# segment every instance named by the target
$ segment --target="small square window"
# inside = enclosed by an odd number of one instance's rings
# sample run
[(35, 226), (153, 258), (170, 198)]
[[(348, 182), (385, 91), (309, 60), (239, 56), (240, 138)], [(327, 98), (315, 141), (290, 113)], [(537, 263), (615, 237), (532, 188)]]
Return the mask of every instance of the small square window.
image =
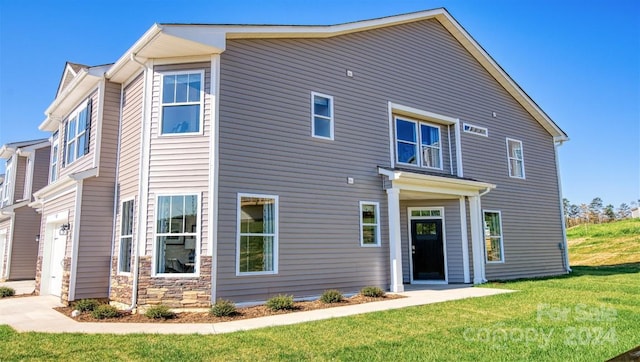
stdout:
[(188, 72), (168, 73), (162, 75), (162, 98), (161, 107), (162, 117), (161, 134), (174, 134), (197, 133), (201, 132), (202, 110), (202, 88), (204, 72), (200, 71), (190, 71)]
[(333, 97), (326, 95), (319, 94), (314, 92), (312, 95), (312, 137), (321, 138), (333, 140), (334, 136), (334, 128), (333, 105)]

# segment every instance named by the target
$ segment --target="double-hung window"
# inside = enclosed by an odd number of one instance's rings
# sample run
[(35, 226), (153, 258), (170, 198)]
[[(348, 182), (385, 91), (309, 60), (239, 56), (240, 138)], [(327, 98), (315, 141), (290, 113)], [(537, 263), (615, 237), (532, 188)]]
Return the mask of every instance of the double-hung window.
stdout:
[(134, 208), (134, 200), (130, 200), (122, 202), (120, 215), (121, 219), (121, 226), (119, 250), (119, 271), (127, 273), (131, 271), (132, 246), (133, 236)]
[(278, 197), (269, 195), (238, 194), (238, 199), (237, 234), (237, 274), (277, 274), (278, 236)]
[(361, 246), (380, 246), (380, 232), (379, 209), (379, 203), (375, 202), (360, 201), (360, 240)]
[(9, 199), (10, 189), (12, 182), (12, 158), (8, 158), (6, 162), (6, 168), (5, 175), (2, 187), (0, 190), (2, 197), (0, 200), (0, 207), (3, 207), (9, 205)]
[(503, 241), (501, 217), (501, 211), (484, 211), (484, 226), (486, 262), (500, 262), (504, 261), (503, 248)]
[(312, 133), (313, 137), (334, 140), (334, 128), (333, 105), (333, 97), (313, 92), (312, 93)]
[(89, 152), (89, 133), (91, 121), (91, 99), (87, 103), (83, 105), (69, 117), (65, 125), (65, 147), (64, 147), (66, 158), (64, 160), (67, 165), (71, 164), (77, 159), (83, 156)]
[(523, 149), (522, 142), (518, 140), (507, 138), (507, 152), (509, 168), (509, 173), (510, 177), (516, 178), (520, 178), (524, 179), (525, 175), (523, 153)]
[(203, 97), (203, 85), (204, 71), (182, 71), (178, 72), (163, 73), (162, 78), (162, 87), (161, 110), (162, 113), (161, 130), (162, 135), (171, 134), (189, 134), (200, 133), (202, 129)]
[(169, 196), (158, 196), (157, 203), (156, 248), (156, 273), (165, 274), (192, 274), (196, 272), (196, 262), (198, 257), (197, 242), (198, 234), (199, 204), (198, 195), (173, 195)]
[(419, 166), (434, 169), (442, 169), (442, 151), (440, 129), (438, 126), (422, 122), (396, 117), (396, 161), (401, 164), (406, 164)]
[(59, 141), (58, 132), (56, 131), (52, 136), (51, 160), (50, 167), (50, 183), (56, 182), (57, 178), (57, 171), (59, 152)]

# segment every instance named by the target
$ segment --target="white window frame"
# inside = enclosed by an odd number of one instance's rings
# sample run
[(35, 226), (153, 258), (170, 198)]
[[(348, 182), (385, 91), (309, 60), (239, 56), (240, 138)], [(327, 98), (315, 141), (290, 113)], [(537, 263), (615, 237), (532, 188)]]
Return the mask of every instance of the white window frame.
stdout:
[[(88, 107), (90, 100), (87, 100), (74, 110), (67, 118), (65, 126), (64, 142), (65, 146), (65, 158), (64, 163), (65, 167), (69, 166), (79, 159), (88, 154), (90, 152), (85, 152), (85, 147), (90, 140), (85, 137), (85, 143), (80, 148), (78, 142), (82, 135), (87, 135), (86, 120), (84, 120), (85, 124), (85, 128), (78, 134), (79, 123), (79, 116), (82, 111), (86, 110), (88, 111)], [(72, 154), (73, 158), (69, 160), (69, 147), (72, 142), (74, 145), (74, 151)], [(71, 130), (69, 126), (71, 121), (75, 121), (75, 130)], [(91, 116), (87, 111), (87, 116), (89, 120), (89, 127), (91, 127), (92, 119), (91, 121)], [(74, 137), (68, 140), (68, 135), (73, 131)]]
[[(201, 192), (194, 191), (190, 192), (181, 191), (179, 192), (168, 192), (155, 195), (155, 207), (153, 241), (152, 276), (156, 277), (173, 278), (195, 278), (200, 276), (200, 270), (201, 248), (200, 249), (201, 242), (200, 238), (202, 225), (202, 201)], [(158, 228), (157, 224), (158, 218), (158, 213), (159, 197), (171, 197), (174, 196), (196, 196), (197, 202), (197, 210), (196, 220), (197, 222), (195, 235), (195, 242), (194, 273), (157, 273), (157, 264), (159, 255), (158, 244), (158, 237), (165, 236), (182, 236), (193, 235), (193, 233), (183, 233), (179, 234), (163, 233), (158, 233)]]
[(3, 183), (3, 191), (2, 198), (0, 201), (0, 207), (4, 207), (10, 204), (10, 199), (9, 195), (12, 194), (11, 187), (13, 183), (12, 181), (14, 172), (13, 171), (13, 164), (16, 162), (13, 162), (13, 156), (7, 159), (5, 169), (6, 167), (5, 173), (5, 177)]
[[(267, 275), (273, 275), (278, 274), (279, 262), (278, 264), (279, 256), (279, 196), (276, 195), (245, 193), (237, 193), (237, 209), (236, 232), (236, 276)], [(246, 272), (240, 272), (240, 256), (241, 246), (240, 244), (242, 236), (273, 236), (273, 271)], [(274, 232), (271, 234), (259, 233), (241, 233), (241, 203), (243, 198), (265, 198), (274, 200)]]
[[(204, 134), (204, 116), (205, 108), (204, 110), (205, 98), (205, 69), (189, 69), (191, 70), (167, 71), (159, 72), (160, 76), (159, 115), (158, 135), (162, 137), (176, 137), (192, 135), (200, 135)], [(200, 74), (201, 83), (199, 102), (178, 102), (164, 103), (163, 99), (164, 89), (164, 77), (167, 76), (183, 75), (186, 74)], [(184, 106), (187, 105), (200, 105), (199, 120), (199, 130), (196, 132), (172, 133), (163, 133), (163, 111), (165, 106)]]
[[(414, 119), (402, 116), (394, 116), (395, 140), (394, 146), (395, 154), (395, 160), (397, 164), (436, 170), (444, 170), (443, 158), (442, 135), (442, 128), (437, 124)], [(409, 122), (414, 124), (414, 129), (416, 133), (416, 142), (411, 142), (403, 140), (399, 141), (408, 144), (413, 144), (416, 151), (416, 164), (407, 163), (399, 161), (398, 142), (398, 129), (397, 124), (398, 120)], [(432, 127), (438, 129), (439, 141), (438, 139), (439, 160), (440, 167), (432, 167), (423, 165), (423, 160), (422, 147), (423, 149), (422, 140), (421, 125)], [(426, 147), (435, 148), (432, 146), (424, 146)]]
[[(330, 140), (334, 140), (334, 100), (333, 96), (328, 95), (316, 92), (311, 92), (311, 131), (312, 137), (322, 139)], [(329, 100), (330, 103), (329, 108), (329, 117), (321, 115), (314, 114), (315, 102), (315, 97), (325, 98)], [(320, 135), (315, 135), (315, 119), (316, 117), (324, 119), (330, 121), (330, 136), (328, 137)]]
[(56, 131), (51, 138), (51, 149), (50, 166), (49, 183), (53, 183), (57, 180), (58, 174), (58, 165), (60, 162), (59, 146), (60, 144), (60, 132)]
[[(525, 179), (525, 169), (524, 154), (523, 145), (522, 141), (515, 139), (510, 138), (506, 138), (506, 148), (509, 174), (510, 178)], [(510, 154), (510, 150), (509, 145), (510, 142), (514, 142), (519, 144), (521, 157), (519, 158), (515, 157)], [(522, 165), (521, 172), (523, 176), (518, 176), (514, 174), (514, 171), (512, 167), (512, 160), (520, 161)]]
[[(483, 209), (483, 240), (485, 259), (485, 264), (499, 264), (505, 262), (504, 237), (504, 231), (503, 227), (501, 211), (499, 210), (495, 210)], [(500, 226), (501, 233), (499, 237), (500, 241), (500, 254), (501, 260), (488, 261), (488, 252), (486, 246), (486, 242), (487, 234), (486, 236), (487, 228), (485, 219), (486, 213), (494, 213), (498, 214)], [(495, 238), (495, 236), (490, 236), (491, 238)]]
[(482, 127), (467, 123), (463, 123), (463, 132), (466, 133), (484, 137), (488, 137), (488, 129), (484, 127)]
[[(130, 239), (131, 251), (129, 258), (130, 262), (133, 260), (133, 255), (135, 247), (133, 235), (135, 234), (135, 212), (136, 204), (134, 198), (129, 198), (121, 201), (120, 206), (120, 229), (118, 242), (119, 247), (118, 258), (118, 271), (117, 269), (119, 275), (130, 275), (132, 271), (124, 271), (122, 267), (123, 266), (122, 249), (123, 244), (122, 241), (125, 237), (126, 238)], [(130, 215), (131, 221), (131, 234), (123, 235), (123, 225), (124, 205), (129, 202), (133, 203), (132, 207), (133, 209)], [(131, 263), (130, 263), (129, 268), (131, 268)]]
[[(379, 202), (371, 201), (359, 201), (359, 223), (360, 231), (359, 229), (360, 241), (360, 247), (381, 247), (380, 213)], [(364, 223), (362, 215), (364, 205), (375, 205), (376, 223), (374, 224), (368, 223)], [(363, 226), (376, 226), (376, 244), (364, 244), (364, 239)]]

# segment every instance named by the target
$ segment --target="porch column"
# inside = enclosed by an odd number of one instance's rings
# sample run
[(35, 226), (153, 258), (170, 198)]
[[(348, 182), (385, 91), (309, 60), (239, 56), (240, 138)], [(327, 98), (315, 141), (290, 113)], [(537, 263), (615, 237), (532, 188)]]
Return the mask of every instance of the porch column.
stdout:
[(469, 198), (470, 222), (472, 243), (473, 265), (474, 272), (473, 283), (476, 284), (480, 284), (486, 282), (485, 273), (484, 246), (483, 244), (484, 236), (483, 217), (481, 209), (480, 196), (471, 196)]
[(390, 292), (403, 292), (404, 290), (402, 274), (402, 261), (401, 242), (399, 198), (400, 190), (397, 188), (394, 187), (387, 189), (388, 219), (390, 258), (390, 274), (391, 277)]

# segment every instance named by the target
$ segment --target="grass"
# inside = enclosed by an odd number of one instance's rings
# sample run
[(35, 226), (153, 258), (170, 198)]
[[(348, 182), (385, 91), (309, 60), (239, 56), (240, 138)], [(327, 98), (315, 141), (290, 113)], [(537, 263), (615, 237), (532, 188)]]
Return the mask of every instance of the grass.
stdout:
[(193, 361), (210, 360), (228, 361), (257, 360), (315, 360), (319, 361), (338, 360), (350, 361), (359, 360), (475, 360), (482, 361), (531, 360), (579, 361), (608, 359), (640, 344), (637, 328), (640, 323), (640, 305), (636, 302), (640, 291), (640, 263), (612, 267), (576, 267), (571, 275), (553, 278), (490, 284), (486, 287), (515, 289), (519, 292), (488, 297), (463, 300), (301, 324), (220, 335), (130, 335), (126, 336), (112, 335), (17, 333), (7, 326), (0, 326), (0, 355), (3, 360), (151, 360), (164, 361), (187, 360)]
[(610, 223), (598, 224), (585, 224), (576, 226), (568, 229), (567, 234), (569, 249), (570, 262), (572, 266), (577, 265), (589, 266), (608, 265), (614, 265), (628, 263), (636, 263), (640, 262), (640, 219), (628, 219)]

